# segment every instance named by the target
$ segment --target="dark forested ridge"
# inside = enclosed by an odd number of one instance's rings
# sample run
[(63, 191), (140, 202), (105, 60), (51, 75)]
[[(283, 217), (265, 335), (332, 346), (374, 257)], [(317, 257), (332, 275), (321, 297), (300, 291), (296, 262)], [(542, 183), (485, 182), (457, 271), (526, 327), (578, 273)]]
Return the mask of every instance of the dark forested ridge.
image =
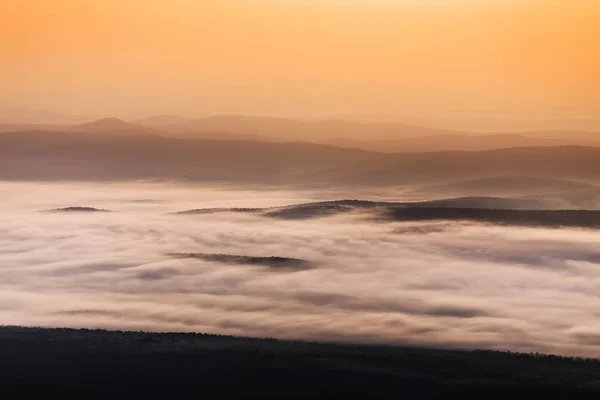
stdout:
[(449, 221), (463, 221), (516, 226), (545, 227), (567, 227), (600, 229), (600, 210), (558, 209), (534, 209), (543, 206), (543, 201), (480, 197), (461, 198), (416, 202), (378, 202), (359, 200), (344, 200), (299, 204), (281, 207), (261, 208), (221, 208), (199, 209), (177, 212), (173, 215), (199, 215), (223, 212), (236, 212), (251, 213), (266, 217), (280, 219), (305, 219), (318, 218), (347, 213), (354, 211), (363, 215), (384, 222)]
[(504, 225), (540, 227), (563, 227), (600, 228), (600, 211), (590, 210), (523, 210), (443, 207), (424, 207), (402, 208), (398, 207), (387, 211), (380, 217), (385, 220), (396, 221), (431, 221), (436, 220), (459, 221), (470, 221)]
[(182, 333), (113, 332), (96, 330), (53, 329), (11, 327), (1, 327), (0, 333), (0, 392), (6, 394), (79, 395), (83, 397), (110, 395), (133, 395), (137, 397), (153, 394), (168, 395), (194, 393), (200, 397), (225, 398), (248, 398), (268, 396), (328, 397), (332, 395), (356, 395), (366, 398), (449, 398), (455, 395), (491, 398), (500, 398), (511, 395), (541, 395), (545, 398), (597, 398), (600, 393), (600, 361), (534, 354), (521, 354), (486, 351), (467, 351), (361, 345), (313, 343)]

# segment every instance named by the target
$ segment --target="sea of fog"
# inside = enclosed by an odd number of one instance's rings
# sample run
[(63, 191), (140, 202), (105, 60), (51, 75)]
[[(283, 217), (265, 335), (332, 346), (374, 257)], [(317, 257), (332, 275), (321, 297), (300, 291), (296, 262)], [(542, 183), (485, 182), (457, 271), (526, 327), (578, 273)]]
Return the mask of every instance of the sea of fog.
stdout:
[[(579, 229), (547, 229), (439, 222), (406, 223), (374, 221), (356, 214), (299, 220), (283, 220), (243, 213), (176, 215), (170, 213), (189, 209), (219, 207), (263, 207), (348, 198), (406, 201), (402, 193), (353, 193), (255, 188), (246, 190), (229, 187), (199, 187), (161, 183), (80, 184), (74, 183), (0, 183), (0, 325), (59, 326), (162, 331), (188, 331), (266, 337), (381, 343), (548, 352), (600, 358), (600, 231)], [(291, 270), (252, 265), (229, 265), (206, 260), (173, 258), (169, 252), (291, 257), (311, 261), (311, 269)], [(40, 211), (71, 206), (84, 206), (112, 210), (106, 213), (49, 213)]]

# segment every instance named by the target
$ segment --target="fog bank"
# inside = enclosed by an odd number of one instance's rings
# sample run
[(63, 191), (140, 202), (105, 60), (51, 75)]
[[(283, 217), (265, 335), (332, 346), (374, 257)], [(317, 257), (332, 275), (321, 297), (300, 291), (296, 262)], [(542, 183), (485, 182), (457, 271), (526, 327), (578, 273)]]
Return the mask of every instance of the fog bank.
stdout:
[[(187, 209), (219, 207), (269, 207), (340, 198), (343, 193), (329, 192), (255, 191), (152, 184), (48, 184), (0, 183), (0, 314), (0, 324), (88, 327), (164, 331), (187, 331), (285, 338), (356, 341), (545, 352), (600, 357), (599, 291), (600, 231), (578, 229), (515, 228), (460, 222), (377, 222), (352, 214), (304, 220), (280, 220), (244, 213), (173, 215), (169, 213)], [(260, 265), (214, 262), (209, 259), (171, 257), (170, 253), (230, 254), (252, 257), (282, 257), (309, 261), (311, 269), (277, 269)], [(113, 211), (108, 213), (44, 213), (38, 211), (65, 207), (91, 207)], [(370, 199), (391, 200), (390, 194), (364, 193)], [(399, 193), (395, 201), (406, 200)]]

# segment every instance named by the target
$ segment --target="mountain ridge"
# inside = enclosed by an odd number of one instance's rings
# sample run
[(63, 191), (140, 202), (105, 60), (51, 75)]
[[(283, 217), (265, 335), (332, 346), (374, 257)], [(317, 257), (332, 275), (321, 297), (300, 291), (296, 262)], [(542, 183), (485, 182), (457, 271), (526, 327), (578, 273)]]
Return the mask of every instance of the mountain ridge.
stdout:
[(172, 179), (179, 180), (303, 184), (331, 184), (357, 186), (373, 186), (422, 185), (506, 175), (585, 180), (600, 180), (600, 148), (579, 146), (523, 147), (477, 151), (455, 151), (412, 153), (383, 153), (304, 142), (275, 142), (244, 140), (180, 139), (151, 134), (109, 135), (98, 133), (33, 131), (0, 134), (0, 179), (112, 179)]

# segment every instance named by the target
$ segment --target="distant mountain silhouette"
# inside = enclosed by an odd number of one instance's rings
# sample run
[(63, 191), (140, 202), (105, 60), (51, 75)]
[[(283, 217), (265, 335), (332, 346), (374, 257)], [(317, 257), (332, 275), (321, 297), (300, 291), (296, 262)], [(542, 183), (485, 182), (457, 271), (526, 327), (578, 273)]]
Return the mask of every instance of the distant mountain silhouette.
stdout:
[(191, 119), (175, 115), (158, 115), (160, 116), (155, 116), (141, 119), (134, 121), (134, 123), (148, 128), (159, 130), (166, 130), (170, 129), (175, 126), (184, 124), (191, 121)]
[[(167, 134), (167, 136), (173, 136), (177, 138), (221, 140), (239, 140), (246, 141), (250, 140), (255, 141), (284, 142), (296, 142), (291, 140), (273, 138), (273, 137), (255, 134), (234, 133), (228, 132), (191, 132), (179, 132), (174, 135)], [(297, 142), (312, 143), (319, 143), (315, 141), (297, 141)]]
[(193, 119), (172, 115), (161, 115), (138, 120), (133, 123), (114, 118), (107, 118), (79, 125), (19, 124), (0, 124), (0, 132), (40, 130), (111, 134), (116, 135), (150, 133), (179, 138), (227, 140), (256, 140), (276, 142), (307, 142), (333, 145), (340, 147), (391, 153), (396, 152), (467, 151), (475, 151), (516, 147), (533, 147), (567, 145), (600, 146), (600, 133), (587, 131), (553, 130), (524, 132), (480, 133), (426, 127), (398, 122), (393, 118), (383, 119), (390, 122), (369, 123), (336, 119), (316, 120), (302, 120), (234, 115), (219, 115), (197, 119)]
[(368, 137), (374, 139), (385, 139), (454, 133), (454, 131), (426, 128), (397, 123), (389, 124), (366, 124), (339, 120), (305, 121), (278, 118), (256, 117), (236, 115), (220, 115), (190, 121), (170, 127), (172, 132), (185, 132), (208, 133), (220, 132), (227, 133), (248, 134), (271, 137), (275, 139), (296, 140), (315, 140), (319, 141), (341, 137), (353, 139), (359, 139)]
[(461, 180), (477, 179), (501, 176), (525, 176), (580, 180), (600, 180), (600, 148), (576, 146), (556, 146), (552, 147), (525, 147), (467, 152), (461, 151), (393, 154), (374, 162), (357, 164), (351, 167), (323, 172), (321, 180), (334, 180), (338, 183), (353, 185), (359, 184), (376, 186), (394, 184), (411, 185), (438, 184)]
[(491, 195), (519, 195), (542, 194), (549, 194), (558, 193), (566, 191), (572, 192), (582, 190), (600, 189), (600, 187), (586, 182), (573, 181), (564, 179), (549, 178), (525, 176), (499, 176), (487, 178), (476, 179), (422, 187), (420, 190), (427, 193), (451, 194), (466, 196)]
[(569, 141), (577, 141), (583, 143), (592, 143), (597, 146), (600, 141), (600, 130), (591, 131), (581, 130), (536, 130), (534, 131), (524, 131), (522, 134), (530, 138), (537, 139), (561, 142), (562, 141), (565, 145)]
[(370, 114), (345, 114), (333, 116), (333, 118), (354, 122), (371, 123), (403, 123), (441, 129), (450, 129), (454, 130), (486, 133), (501, 132), (522, 132), (555, 130), (566, 131), (589, 131), (600, 132), (600, 119), (584, 118), (561, 118), (533, 119), (506, 118), (494, 117), (415, 117), (386, 113), (372, 113)]
[(459, 134), (447, 134), (395, 140), (370, 140), (332, 139), (325, 142), (325, 143), (341, 147), (356, 148), (384, 152), (419, 152), (442, 151), (474, 151), (518, 147), (539, 147), (544, 146), (571, 145), (600, 146), (600, 135), (598, 142), (568, 139), (554, 139), (527, 137), (520, 134), (510, 134), (473, 135)]
[(351, 150), (309, 143), (276, 143), (253, 141), (175, 139), (152, 135), (127, 135), (83, 134), (79, 132), (33, 132), (4, 133), (0, 135), (0, 179), (55, 179), (94, 180), (132, 179), (171, 179), (205, 181), (221, 181), (255, 183), (311, 182), (317, 172), (379, 158), (381, 154), (357, 150)]
[(140, 125), (126, 122), (117, 118), (105, 118), (102, 119), (83, 124), (70, 127), (68, 131), (74, 132), (93, 133), (130, 134), (143, 134), (156, 132), (154, 130)]
[(315, 120), (304, 120), (236, 115), (218, 115), (193, 120), (172, 116), (162, 116), (141, 120), (142, 125), (159, 129), (170, 136), (189, 138), (208, 138), (236, 140), (295, 141), (305, 141), (328, 144), (336, 146), (384, 152), (410, 152), (484, 150), (526, 146), (531, 147), (567, 145), (600, 146), (600, 133), (584, 131), (557, 130), (549, 131), (477, 133), (407, 124), (390, 119), (385, 122), (362, 122), (337, 119)]
[(562, 131), (587, 131), (600, 132), (600, 119), (569, 118), (555, 119), (528, 119), (490, 118), (435, 118), (407, 118), (403, 121), (419, 125), (477, 132), (519, 131), (521, 132), (559, 130)]
[(370, 186), (424, 185), (501, 176), (526, 176), (559, 179), (591, 180), (600, 179), (600, 148), (571, 146), (547, 147), (528, 147), (469, 152), (409, 153), (387, 154), (308, 143), (283, 143), (258, 141), (177, 139), (148, 134), (122, 135), (108, 135), (97, 133), (35, 131), (0, 134), (0, 179), (83, 179), (87, 180), (136, 179), (170, 179), (263, 184), (268, 183), (283, 184)]

